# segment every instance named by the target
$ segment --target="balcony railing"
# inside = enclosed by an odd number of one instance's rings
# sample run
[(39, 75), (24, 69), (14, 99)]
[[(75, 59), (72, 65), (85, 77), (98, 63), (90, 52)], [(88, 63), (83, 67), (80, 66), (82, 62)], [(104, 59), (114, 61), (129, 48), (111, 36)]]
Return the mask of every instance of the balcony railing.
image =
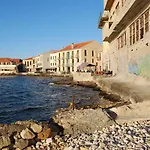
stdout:
[(75, 57), (78, 58), (79, 58), (79, 54), (76, 54)]
[(100, 16), (98, 22), (98, 28), (102, 28), (104, 25), (107, 20), (108, 22), (109, 16), (109, 11), (105, 11), (102, 13), (100, 13)]

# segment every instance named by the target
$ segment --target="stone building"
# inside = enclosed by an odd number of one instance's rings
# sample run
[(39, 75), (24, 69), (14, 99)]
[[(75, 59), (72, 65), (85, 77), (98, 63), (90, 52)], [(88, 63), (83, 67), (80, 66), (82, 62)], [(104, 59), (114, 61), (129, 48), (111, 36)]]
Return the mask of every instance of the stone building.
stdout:
[(145, 77), (150, 78), (150, 0), (104, 0), (104, 11), (100, 17), (98, 27), (102, 29), (103, 37), (103, 69), (109, 70), (113, 71), (113, 74), (120, 75), (128, 76), (133, 75)]

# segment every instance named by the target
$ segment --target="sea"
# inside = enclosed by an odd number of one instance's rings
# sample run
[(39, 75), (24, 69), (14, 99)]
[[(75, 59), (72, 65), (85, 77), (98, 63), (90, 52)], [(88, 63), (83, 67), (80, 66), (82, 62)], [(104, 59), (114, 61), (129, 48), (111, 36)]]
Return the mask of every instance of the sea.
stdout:
[(92, 90), (94, 89), (83, 87), (78, 86), (60, 85), (56, 85), (53, 83), (57, 80), (62, 80), (58, 78), (40, 77), (16, 76), (11, 76), (9, 77), (0, 77), (0, 124), (8, 124), (21, 120), (30, 120), (45, 121), (49, 121), (49, 120), (55, 113), (57, 109), (70, 107), (69, 106), (72, 101), (72, 97), (74, 94), (75, 103), (82, 103), (82, 105), (88, 103), (86, 102), (91, 102), (97, 100), (99, 95), (99, 92), (95, 91)]

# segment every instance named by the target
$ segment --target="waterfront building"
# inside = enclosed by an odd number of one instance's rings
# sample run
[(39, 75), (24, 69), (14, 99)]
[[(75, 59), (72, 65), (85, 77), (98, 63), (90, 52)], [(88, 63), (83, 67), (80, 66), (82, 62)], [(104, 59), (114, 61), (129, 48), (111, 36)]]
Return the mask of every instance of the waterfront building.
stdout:
[(16, 73), (17, 71), (17, 65), (19, 64), (20, 60), (20, 59), (5, 58), (0, 58), (0, 73)]
[(35, 67), (34, 70), (34, 72), (39, 72), (39, 73), (43, 72), (43, 54), (40, 54), (40, 55), (33, 57), (34, 63), (33, 62), (33, 67)]
[[(79, 71), (79, 66), (83, 65), (84, 64), (90, 64), (95, 65), (98, 70), (96, 71), (100, 71), (102, 67), (101, 64), (101, 57), (97, 54), (100, 53), (101, 55), (102, 50), (102, 46), (96, 41), (86, 41), (88, 42), (74, 43), (73, 43), (63, 48), (59, 51), (57, 51), (57, 57), (56, 55), (57, 61), (57, 73), (72, 73), (78, 71)], [(101, 66), (98, 66), (99, 65)]]
[(104, 0), (104, 11), (100, 17), (98, 27), (102, 29), (103, 39), (103, 69), (109, 70), (113, 71), (113, 74), (126, 76), (130, 76), (134, 75), (143, 77), (150, 78), (150, 64), (149, 66), (150, 58), (150, 0)]
[(33, 61), (32, 57), (28, 58), (23, 60), (23, 64), (24, 64), (27, 72), (33, 72)]
[(51, 51), (50, 56), (50, 72), (52, 73), (56, 73), (59, 71), (57, 70), (58, 64), (58, 59), (57, 59), (59, 54), (57, 50), (53, 51)]

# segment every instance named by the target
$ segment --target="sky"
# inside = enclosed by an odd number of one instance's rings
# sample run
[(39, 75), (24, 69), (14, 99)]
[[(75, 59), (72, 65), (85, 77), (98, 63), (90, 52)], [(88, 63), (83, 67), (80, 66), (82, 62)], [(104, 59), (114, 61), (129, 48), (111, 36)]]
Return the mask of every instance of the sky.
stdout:
[(100, 29), (98, 29), (98, 21), (100, 14), (103, 10), (103, 0), (0, 0), (0, 57), (22, 58), (22, 59), (37, 55), (50, 50), (59, 50), (63, 47), (68, 45), (72, 43), (77, 43), (92, 40), (96, 40), (102, 44), (102, 34)]

